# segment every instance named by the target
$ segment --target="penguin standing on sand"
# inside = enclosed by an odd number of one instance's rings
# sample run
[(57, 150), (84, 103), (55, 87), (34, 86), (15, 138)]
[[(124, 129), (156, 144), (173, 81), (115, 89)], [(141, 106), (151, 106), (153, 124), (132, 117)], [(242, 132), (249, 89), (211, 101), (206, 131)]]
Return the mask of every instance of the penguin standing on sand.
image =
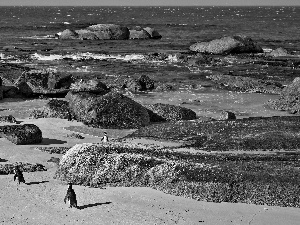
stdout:
[(104, 135), (101, 139), (102, 142), (108, 142), (107, 132), (104, 132)]
[(69, 183), (69, 185), (66, 195), (64, 199), (65, 204), (67, 200), (68, 202), (69, 200), (70, 204), (69, 208), (75, 207), (76, 209), (77, 207), (77, 201), (75, 192), (73, 188), (72, 187), (72, 183)]
[(16, 165), (14, 169), (14, 181), (15, 181), (17, 177), (18, 180), (19, 185), (21, 182), (24, 183), (25, 183), (25, 180), (22, 172), (17, 165)]

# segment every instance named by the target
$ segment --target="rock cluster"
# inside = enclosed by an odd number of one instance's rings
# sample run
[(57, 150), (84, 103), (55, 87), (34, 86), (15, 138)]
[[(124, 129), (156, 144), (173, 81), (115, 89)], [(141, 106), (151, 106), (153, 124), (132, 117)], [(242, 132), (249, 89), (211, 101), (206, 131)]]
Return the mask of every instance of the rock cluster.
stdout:
[(32, 124), (25, 124), (23, 125), (12, 125), (0, 126), (0, 137), (3, 137), (7, 139), (13, 143), (17, 145), (34, 144), (43, 142), (42, 141), (42, 133), (40, 129), (36, 125)]
[(138, 78), (139, 79), (130, 78), (126, 80), (123, 86), (123, 88), (125, 88), (130, 91), (134, 92), (139, 91), (149, 91), (154, 89), (155, 87), (154, 80), (145, 75), (143, 75)]
[(7, 115), (9, 116), (0, 116), (0, 122), (3, 122), (16, 123), (16, 119), (11, 115)]
[(42, 164), (38, 164), (20, 163), (16, 163), (12, 164), (1, 164), (0, 167), (0, 175), (14, 174), (14, 169), (17, 164), (21, 171), (26, 172), (47, 171), (45, 170), (47, 170)]
[(230, 54), (251, 53), (263, 53), (263, 49), (254, 41), (249, 37), (241, 35), (236, 35), (238, 36), (227, 36), (207, 42), (202, 42), (196, 43), (190, 46), (190, 50), (193, 51), (202, 53), (215, 54)]
[(70, 39), (93, 40), (116, 40), (137, 39), (158, 39), (162, 37), (155, 29), (147, 27), (146, 28), (134, 27), (130, 31), (128, 27), (114, 24), (96, 24), (98, 25), (93, 25), (81, 30), (73, 30), (67, 29), (57, 35), (59, 39)]

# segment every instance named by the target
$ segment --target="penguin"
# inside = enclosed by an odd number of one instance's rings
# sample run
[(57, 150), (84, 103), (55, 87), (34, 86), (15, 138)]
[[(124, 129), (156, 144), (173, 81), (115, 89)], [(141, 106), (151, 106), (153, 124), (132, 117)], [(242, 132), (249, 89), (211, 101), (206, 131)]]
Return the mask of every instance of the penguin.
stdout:
[(22, 172), (17, 165), (16, 165), (14, 169), (14, 181), (15, 181), (17, 177), (18, 181), (18, 184), (22, 183), (20, 182), (25, 183), (25, 180)]
[(70, 186), (68, 187), (66, 195), (64, 199), (65, 205), (66, 203), (66, 201), (70, 201), (70, 205), (69, 208), (76, 207), (74, 208), (78, 208), (77, 205), (76, 193), (75, 192), (73, 188), (72, 187), (72, 183), (67, 184)]

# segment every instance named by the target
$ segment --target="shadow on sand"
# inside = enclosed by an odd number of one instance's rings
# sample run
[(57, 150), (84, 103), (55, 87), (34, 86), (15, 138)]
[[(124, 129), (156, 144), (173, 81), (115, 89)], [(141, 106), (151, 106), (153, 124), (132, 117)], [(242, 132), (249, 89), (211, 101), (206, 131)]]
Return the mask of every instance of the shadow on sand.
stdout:
[(101, 203), (97, 203), (89, 204), (81, 206), (76, 207), (81, 210), (87, 208), (98, 206), (101, 205), (110, 204), (113, 202), (105, 202)]
[(42, 181), (38, 182), (31, 182), (25, 184), (30, 185), (31, 185), (44, 183), (48, 183), (50, 181)]
[(68, 142), (66, 141), (59, 140), (57, 139), (43, 138), (42, 142), (39, 144), (44, 145), (59, 144), (63, 144)]

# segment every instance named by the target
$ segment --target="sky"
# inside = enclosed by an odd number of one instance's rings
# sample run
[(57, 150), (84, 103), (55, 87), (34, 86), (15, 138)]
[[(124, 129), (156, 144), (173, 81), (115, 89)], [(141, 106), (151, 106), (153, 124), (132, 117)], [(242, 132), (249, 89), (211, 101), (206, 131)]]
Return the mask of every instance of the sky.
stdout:
[(231, 6), (235, 5), (240, 6), (255, 6), (253, 5), (262, 6), (300, 6), (300, 0), (0, 0), (0, 6), (18, 6), (22, 5), (26, 6), (30, 5), (35, 6), (88, 6), (164, 6), (162, 5), (171, 6), (209, 6), (213, 5), (218, 6), (222, 5), (226, 6)]

